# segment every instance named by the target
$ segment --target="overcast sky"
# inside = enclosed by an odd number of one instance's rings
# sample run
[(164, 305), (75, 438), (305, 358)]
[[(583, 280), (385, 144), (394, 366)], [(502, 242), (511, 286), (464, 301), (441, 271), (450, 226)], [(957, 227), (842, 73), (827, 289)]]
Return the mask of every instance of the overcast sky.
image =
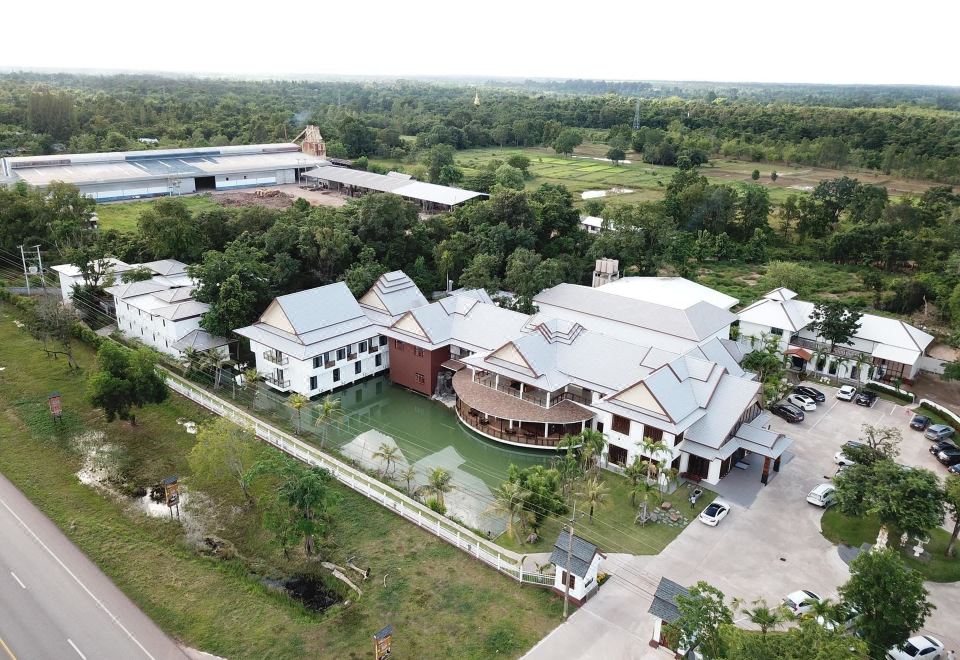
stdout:
[(609, 1), (455, 0), (264, 2), (193, 0), (128, 1), (16, 0), (5, 5), (0, 67), (114, 69), (250, 75), (297, 74), (529, 77), (839, 83), (895, 83), (960, 85), (956, 35), (960, 18), (958, 0), (872, 0), (808, 0), (804, 2), (712, 0)]

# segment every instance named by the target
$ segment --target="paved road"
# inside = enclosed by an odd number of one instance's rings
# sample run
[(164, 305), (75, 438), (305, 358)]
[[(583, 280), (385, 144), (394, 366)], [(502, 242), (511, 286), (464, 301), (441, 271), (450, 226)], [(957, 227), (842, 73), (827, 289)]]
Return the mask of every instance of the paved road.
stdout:
[(187, 658), (177, 645), (170, 639), (115, 586), (69, 539), (4, 477), (0, 474), (0, 660), (64, 659), (181, 660)]
[[(838, 587), (849, 579), (849, 569), (840, 558), (835, 546), (820, 534), (821, 510), (806, 503), (805, 494), (836, 471), (833, 455), (844, 441), (859, 437), (861, 423), (898, 427), (903, 435), (899, 462), (929, 469), (942, 476), (946, 472), (928, 453), (929, 442), (907, 427), (911, 415), (906, 408), (881, 400), (871, 409), (836, 401), (833, 388), (821, 387), (829, 397), (822, 409), (809, 414), (803, 424), (789, 425), (776, 418), (773, 427), (795, 438), (790, 457), (766, 488), (759, 484), (759, 462), (755, 460), (748, 471), (733, 470), (715, 489), (734, 506), (731, 515), (714, 529), (694, 522), (658, 556), (610, 555), (601, 568), (614, 576), (596, 596), (531, 650), (524, 660), (546, 660), (559, 657), (595, 660), (649, 660), (674, 657), (662, 649), (654, 650), (648, 646), (654, 623), (647, 610), (660, 575), (689, 586), (702, 579), (721, 589), (729, 597), (741, 597), (748, 602), (761, 596), (772, 606), (790, 592), (804, 587), (836, 601)], [(960, 650), (960, 584), (925, 583), (936, 608), (921, 632), (938, 638), (950, 648)]]

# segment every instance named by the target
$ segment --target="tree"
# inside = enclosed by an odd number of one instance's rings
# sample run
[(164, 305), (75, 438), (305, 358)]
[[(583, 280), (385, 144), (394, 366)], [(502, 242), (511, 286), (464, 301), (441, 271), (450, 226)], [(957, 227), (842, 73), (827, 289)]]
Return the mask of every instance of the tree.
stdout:
[(135, 423), (135, 417), (131, 413), (132, 407), (140, 408), (150, 403), (159, 403), (167, 398), (168, 392), (164, 379), (155, 369), (156, 360), (154, 354), (148, 349), (142, 348), (135, 351), (123, 347), (111, 341), (104, 341), (98, 351), (97, 358), (98, 371), (91, 375), (88, 385), (88, 395), (93, 405), (104, 410), (108, 423), (117, 418)]
[(657, 456), (663, 454), (668, 454), (670, 450), (667, 444), (659, 440), (654, 440), (653, 438), (645, 436), (638, 445), (642, 453), (647, 456), (647, 479), (652, 480), (656, 475), (658, 461)]
[(725, 658), (725, 645), (721, 633), (721, 626), (733, 624), (733, 611), (724, 603), (725, 597), (721, 591), (703, 581), (699, 581), (689, 591), (689, 595), (678, 595), (675, 600), (680, 615), (674, 624), (679, 633), (679, 647), (686, 649), (698, 648), (704, 656), (711, 658)]
[(863, 641), (848, 635), (839, 627), (829, 628), (821, 625), (811, 618), (804, 618), (795, 626), (782, 633), (773, 634), (744, 630), (733, 625), (721, 625), (721, 631), (727, 660), (861, 660), (867, 656), (867, 646)]
[(44, 298), (32, 308), (32, 314), (27, 323), (27, 329), (34, 338), (42, 342), (44, 349), (48, 357), (66, 356), (69, 369), (79, 369), (73, 358), (72, 344), (74, 327), (77, 323), (77, 318), (71, 310), (61, 305), (58, 300)]
[(467, 288), (481, 288), (494, 293), (498, 290), (500, 284), (498, 275), (499, 267), (499, 258), (491, 254), (482, 253), (476, 255), (470, 263), (463, 271), (459, 280), (460, 286)]
[(444, 507), (444, 494), (450, 491), (452, 487), (450, 484), (451, 478), (450, 472), (441, 467), (434, 467), (428, 475), (428, 485), (433, 491), (441, 507)]
[(622, 161), (625, 159), (626, 155), (622, 147), (613, 146), (608, 150), (606, 154), (606, 158), (613, 162), (614, 165), (618, 165), (620, 161)]
[(600, 456), (606, 444), (606, 439), (602, 433), (594, 429), (584, 429), (581, 433), (576, 436), (580, 443), (580, 457), (583, 471), (587, 472), (597, 468), (597, 464), (595, 457)]
[(424, 155), (422, 159), (423, 164), (428, 168), (428, 175), (430, 182), (440, 183), (441, 175), (445, 167), (455, 167), (454, 154), (454, 148), (448, 144), (436, 144), (429, 149)]
[(399, 459), (403, 457), (398, 446), (382, 442), (379, 446), (376, 452), (372, 453), (372, 459), (381, 461), (385, 464), (384, 468), (381, 472), (381, 479), (392, 471)]
[(517, 168), (513, 167), (508, 164), (503, 164), (498, 167), (495, 172), (495, 183), (501, 186), (517, 190), (523, 190), (525, 185), (523, 172)]
[(760, 172), (757, 168), (751, 173), (751, 179), (754, 181), (758, 181), (760, 177)]
[(416, 476), (416, 469), (414, 465), (408, 464), (406, 468), (397, 477), (406, 483), (406, 491), (408, 495), (412, 495), (412, 483)]
[(539, 530), (548, 515), (558, 515), (566, 512), (567, 508), (564, 503), (561, 491), (560, 475), (556, 469), (536, 465), (522, 469), (512, 464), (508, 467), (508, 482), (518, 484), (524, 492), (528, 493), (524, 509), (533, 513), (533, 520), (530, 524), (534, 530)]
[(944, 500), (948, 514), (953, 519), (953, 527), (948, 545), (945, 552), (946, 556), (951, 557), (955, 556), (955, 550), (958, 537), (960, 534), (960, 475), (950, 474), (947, 478), (944, 493)]
[(794, 262), (776, 261), (771, 261), (766, 268), (760, 282), (761, 286), (765, 291), (783, 287), (802, 295), (809, 290), (814, 273), (810, 268)]
[(299, 393), (292, 393), (286, 403), (297, 412), (297, 435), (300, 435), (302, 428), (302, 409), (309, 404), (310, 400), (309, 398)]
[(183, 200), (178, 198), (162, 198), (154, 203), (141, 213), (138, 222), (139, 233), (145, 242), (149, 252), (159, 259), (171, 258), (191, 263), (198, 261), (208, 246), (206, 238), (201, 231), (201, 226), (196, 222)]
[(874, 293), (873, 304), (874, 308), (879, 308), (881, 303), (881, 296), (884, 285), (884, 278), (877, 270), (870, 270), (862, 276), (862, 281), (865, 288)]
[(775, 629), (790, 619), (790, 612), (782, 604), (773, 608), (769, 607), (766, 601), (763, 598), (752, 601), (752, 607), (743, 611), (749, 621), (755, 625), (760, 629), (761, 634), (765, 635), (771, 629)]
[(201, 326), (210, 333), (225, 337), (230, 336), (233, 330), (250, 324), (272, 299), (274, 291), (272, 284), (274, 274), (268, 264), (267, 255), (262, 251), (239, 240), (233, 242), (222, 252), (211, 250), (204, 254), (202, 263), (189, 266), (188, 273), (199, 283), (194, 295), (198, 301), (210, 304), (210, 308), (201, 321)]
[(608, 490), (606, 484), (601, 480), (599, 476), (594, 476), (583, 484), (580, 494), (580, 496), (589, 507), (589, 517), (592, 522), (595, 507), (601, 506), (606, 502), (608, 495)]
[(521, 171), (524, 177), (526, 178), (530, 176), (529, 168), (531, 164), (530, 158), (522, 154), (514, 154), (507, 158), (507, 164)]
[(555, 151), (560, 154), (569, 156), (583, 141), (580, 132), (574, 129), (568, 128), (561, 131), (552, 144)]
[(927, 599), (928, 593), (923, 584), (923, 577), (917, 572), (907, 567), (893, 548), (860, 553), (850, 565), (851, 577), (839, 590), (844, 603), (859, 612), (858, 630), (877, 658), (882, 657), (885, 650), (903, 644), (914, 631), (920, 629), (933, 608)]
[(507, 481), (494, 491), (495, 502), (492, 508), (494, 512), (499, 512), (507, 515), (507, 531), (510, 536), (522, 543), (526, 536), (527, 527), (533, 522), (533, 513), (526, 508), (531, 496), (530, 492), (525, 490), (521, 484)]
[(248, 504), (253, 501), (250, 491), (251, 469), (258, 461), (263, 459), (265, 452), (263, 446), (259, 444), (252, 432), (234, 424), (227, 419), (218, 417), (201, 425), (197, 434), (197, 442), (191, 450), (188, 459), (191, 471), (191, 479), (202, 488), (227, 482), (237, 485), (244, 499)]
[(659, 487), (655, 484), (651, 483), (645, 479), (642, 479), (633, 485), (631, 492), (631, 501), (635, 503), (638, 496), (641, 502), (640, 510), (637, 518), (643, 525), (649, 518), (648, 508), (651, 499), (655, 500), (658, 502), (662, 500), (662, 493)]
[(944, 372), (941, 376), (942, 381), (960, 380), (960, 362), (952, 362), (944, 365)]
[(874, 460), (881, 459), (893, 460), (899, 453), (899, 445), (902, 440), (902, 435), (900, 430), (894, 427), (885, 427), (862, 424), (861, 429), (860, 441), (872, 452)]
[(779, 177), (779, 176), (778, 172), (774, 170), (775, 171), (771, 171), (770, 176), (770, 178), (772, 182), (776, 182)]
[(851, 339), (860, 327), (860, 320), (863, 316), (861, 312), (855, 309), (848, 309), (843, 303), (836, 301), (817, 304), (811, 314), (809, 328), (821, 337), (829, 341), (832, 351), (837, 344), (852, 344)]
[(323, 450), (325, 442), (327, 438), (328, 429), (336, 414), (340, 411), (341, 401), (339, 398), (333, 398), (328, 394), (319, 404), (317, 408), (317, 415), (315, 425), (321, 428), (321, 436), (320, 449)]

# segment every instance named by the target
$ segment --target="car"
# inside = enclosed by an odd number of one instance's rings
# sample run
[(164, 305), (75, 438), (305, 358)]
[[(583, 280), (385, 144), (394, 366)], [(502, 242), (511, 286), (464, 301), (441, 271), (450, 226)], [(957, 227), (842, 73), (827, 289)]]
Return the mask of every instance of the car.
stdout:
[(924, 437), (930, 440), (943, 440), (952, 437), (955, 433), (954, 428), (943, 424), (934, 424), (927, 428), (924, 433)]
[(810, 397), (803, 395), (794, 393), (789, 395), (786, 399), (786, 402), (804, 411), (814, 411), (818, 408), (816, 402)]
[(931, 421), (929, 417), (922, 415), (916, 414), (912, 419), (910, 423), (910, 428), (919, 431), (923, 431), (929, 426)]
[(729, 514), (731, 507), (729, 503), (721, 499), (714, 499), (701, 513), (698, 518), (703, 523), (709, 526), (716, 526)]
[(913, 660), (917, 659), (926, 660), (941, 660), (944, 648), (943, 644), (935, 638), (927, 635), (910, 637), (903, 645), (889, 649), (886, 653), (887, 660)]
[(816, 620), (818, 624), (830, 631), (836, 630), (838, 626), (844, 631), (849, 631), (854, 628), (860, 615), (859, 611), (853, 607), (840, 605), (836, 610), (837, 617), (841, 620), (832, 619), (828, 619), (821, 615), (817, 616)]
[(960, 448), (952, 447), (943, 450), (937, 453), (936, 458), (942, 464), (949, 467), (960, 463)]
[(857, 393), (857, 389), (855, 387), (848, 385), (843, 385), (838, 391), (836, 395), (837, 399), (845, 401), (849, 401), (853, 400)]
[(783, 600), (783, 604), (796, 616), (800, 616), (809, 613), (814, 604), (823, 600), (818, 594), (808, 590), (800, 590), (790, 594)]
[(806, 501), (817, 506), (825, 509), (834, 504), (836, 488), (833, 484), (823, 483), (815, 487), (806, 497)]
[(789, 403), (782, 402), (774, 404), (769, 411), (791, 423), (797, 423), (802, 421), (805, 417), (803, 410)]
[(871, 391), (863, 391), (858, 393), (854, 401), (858, 405), (868, 407), (872, 407), (877, 399), (877, 394)]
[(810, 398), (819, 403), (825, 402), (826, 398), (825, 394), (819, 390), (805, 385), (801, 385), (793, 388), (793, 393), (802, 395)]
[(959, 475), (960, 475), (960, 463), (948, 467), (948, 472), (952, 474)]
[[(844, 450), (848, 448), (854, 448), (865, 447), (864, 443), (857, 441), (847, 441), (843, 446), (840, 451), (836, 452), (834, 456), (835, 462), (842, 468), (855, 464), (855, 462), (844, 453)], [(840, 471), (838, 470), (838, 475)]]
[(950, 440), (943, 440), (930, 445), (929, 452), (935, 456), (942, 451), (954, 448), (957, 446)]

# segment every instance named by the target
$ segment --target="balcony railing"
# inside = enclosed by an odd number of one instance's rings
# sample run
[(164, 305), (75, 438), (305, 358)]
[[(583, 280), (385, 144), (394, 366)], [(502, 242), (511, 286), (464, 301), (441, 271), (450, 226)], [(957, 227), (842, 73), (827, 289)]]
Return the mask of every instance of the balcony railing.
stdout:
[(282, 366), (289, 364), (289, 358), (281, 353), (277, 351), (268, 350), (263, 352), (263, 358), (267, 361)]
[(510, 430), (502, 430), (489, 423), (485, 423), (484, 417), (462, 414), (459, 409), (456, 414), (461, 421), (485, 435), (507, 442), (533, 446), (555, 448), (563, 437), (559, 434), (555, 437), (545, 437), (516, 427)]
[(283, 380), (279, 379), (275, 374), (269, 374), (265, 376), (264, 380), (268, 383), (279, 389), (285, 390), (289, 389), (290, 385), (290, 380)]
[(371, 344), (368, 348), (367, 351), (369, 353), (375, 353), (379, 351), (379, 347), (380, 346)]
[(872, 361), (872, 357), (869, 352), (863, 351), (846, 346), (839, 345), (835, 346), (831, 349), (829, 344), (823, 343), (793, 335), (789, 341), (789, 345), (805, 348), (814, 351), (819, 351), (826, 355), (832, 355), (836, 357), (849, 358), (856, 358), (863, 355)]
[(356, 359), (358, 354), (354, 353), (352, 353), (347, 356), (348, 361), (351, 361)]
[(551, 408), (563, 401), (567, 400), (582, 404), (588, 405), (592, 402), (589, 393), (583, 395), (567, 391), (561, 391), (551, 394), (548, 406), (546, 395), (543, 390), (524, 388), (522, 395), (519, 388), (510, 386), (508, 382), (502, 381), (498, 383), (495, 376), (491, 374), (475, 374), (473, 380), (478, 384), (532, 403), (545, 408)]

